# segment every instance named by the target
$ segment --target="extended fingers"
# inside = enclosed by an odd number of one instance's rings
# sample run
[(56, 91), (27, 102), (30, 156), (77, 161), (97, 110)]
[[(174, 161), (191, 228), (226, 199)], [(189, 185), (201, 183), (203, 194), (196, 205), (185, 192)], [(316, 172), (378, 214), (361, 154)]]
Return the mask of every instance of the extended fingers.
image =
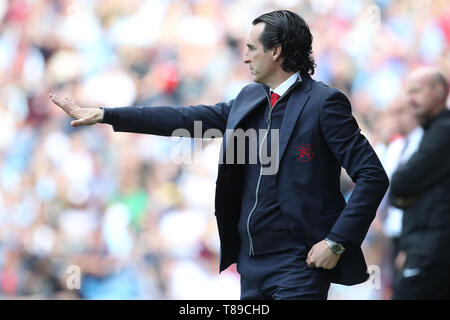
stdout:
[(50, 95), (49, 95), (51, 99), (55, 104), (61, 108), (67, 113), (70, 111), (67, 105), (65, 100), (62, 99), (51, 93)]
[(62, 103), (62, 100), (58, 97), (52, 93), (50, 93), (49, 96), (53, 102), (57, 105), (61, 107)]
[(52, 93), (50, 93), (49, 96), (53, 102), (61, 108), (67, 113), (72, 116), (71, 113), (72, 111), (76, 109), (77, 106), (75, 102), (72, 100), (68, 98), (61, 99)]
[(64, 100), (67, 105), (72, 108), (73, 108), (77, 107), (77, 104), (73, 100), (69, 98), (65, 98)]

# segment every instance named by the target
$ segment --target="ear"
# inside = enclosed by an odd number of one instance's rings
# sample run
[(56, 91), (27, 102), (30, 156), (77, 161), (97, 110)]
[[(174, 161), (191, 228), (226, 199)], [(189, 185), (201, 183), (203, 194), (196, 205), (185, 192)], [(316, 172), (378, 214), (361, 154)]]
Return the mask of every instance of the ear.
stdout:
[(273, 61), (277, 61), (281, 56), (282, 51), (282, 47), (280, 45), (276, 45), (273, 49), (273, 54), (272, 52), (273, 57)]
[(433, 94), (435, 98), (439, 101), (442, 101), (440, 100), (444, 99), (445, 92), (444, 88), (440, 85), (437, 86), (436, 85), (433, 91)]

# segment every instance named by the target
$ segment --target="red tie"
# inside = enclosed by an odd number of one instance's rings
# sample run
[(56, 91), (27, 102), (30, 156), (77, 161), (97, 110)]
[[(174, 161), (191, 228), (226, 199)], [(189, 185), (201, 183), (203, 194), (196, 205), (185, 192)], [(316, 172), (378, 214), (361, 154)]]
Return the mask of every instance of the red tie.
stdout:
[(271, 109), (280, 97), (279, 95), (274, 92), (271, 92), (270, 102), (271, 104)]

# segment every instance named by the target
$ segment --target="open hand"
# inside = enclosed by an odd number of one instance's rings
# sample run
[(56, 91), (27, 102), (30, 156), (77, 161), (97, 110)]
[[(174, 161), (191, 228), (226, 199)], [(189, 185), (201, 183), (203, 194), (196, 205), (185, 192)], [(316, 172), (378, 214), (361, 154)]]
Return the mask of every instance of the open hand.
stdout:
[(314, 245), (309, 252), (306, 260), (308, 267), (313, 268), (333, 269), (339, 261), (340, 255), (333, 253), (324, 239)]
[(67, 113), (71, 117), (76, 120), (70, 122), (73, 127), (77, 126), (92, 125), (102, 121), (104, 111), (99, 108), (91, 108), (81, 107), (72, 100), (68, 98), (62, 99), (51, 93), (50, 92), (50, 97), (53, 102)]

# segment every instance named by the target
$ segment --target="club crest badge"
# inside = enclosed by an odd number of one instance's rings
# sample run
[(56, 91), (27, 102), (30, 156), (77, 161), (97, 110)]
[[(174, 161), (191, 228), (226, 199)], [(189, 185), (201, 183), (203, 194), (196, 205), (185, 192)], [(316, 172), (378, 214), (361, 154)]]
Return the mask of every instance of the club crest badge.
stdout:
[(303, 144), (297, 147), (296, 146), (297, 154), (297, 159), (300, 161), (305, 162), (309, 161), (313, 159), (314, 155), (311, 144)]

